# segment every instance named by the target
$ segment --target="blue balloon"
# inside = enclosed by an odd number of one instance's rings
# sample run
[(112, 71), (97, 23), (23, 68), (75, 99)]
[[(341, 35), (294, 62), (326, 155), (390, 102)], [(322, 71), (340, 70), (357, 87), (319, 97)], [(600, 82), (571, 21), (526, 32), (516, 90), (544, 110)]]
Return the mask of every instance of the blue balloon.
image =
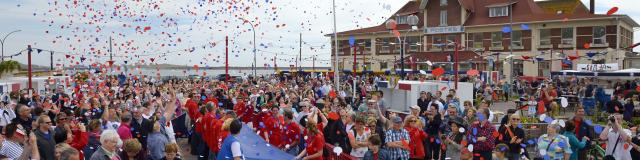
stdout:
[(519, 144), (524, 148), (526, 148), (527, 145), (523, 143)]
[(485, 118), (484, 114), (479, 113), (476, 115), (479, 121), (484, 121), (485, 119)]
[(558, 144), (559, 147), (564, 148), (566, 145), (567, 144), (563, 141), (560, 141)]
[(435, 140), (436, 144), (440, 144), (440, 140), (438, 139)]
[(478, 128), (473, 128), (472, 131), (473, 135), (477, 135), (478, 130), (476, 129)]
[(505, 26), (502, 28), (502, 32), (505, 33), (510, 33), (512, 30), (513, 29), (509, 26)]
[(594, 128), (594, 132), (595, 130), (596, 134), (600, 134), (603, 130), (602, 126), (598, 125), (595, 125)]
[(350, 45), (350, 46), (354, 46), (355, 44), (355, 37), (354, 36), (350, 36), (349, 39), (349, 41), (348, 41)]
[(518, 127), (519, 128), (523, 128), (523, 125), (522, 124), (518, 124), (517, 128)]
[(535, 144), (535, 140), (531, 139), (532, 140), (528, 140), (528, 144), (532, 145)]
[(591, 120), (585, 120), (585, 123), (589, 125), (593, 125)]
[(553, 122), (553, 118), (549, 117), (546, 117), (544, 120), (544, 122), (549, 123)]

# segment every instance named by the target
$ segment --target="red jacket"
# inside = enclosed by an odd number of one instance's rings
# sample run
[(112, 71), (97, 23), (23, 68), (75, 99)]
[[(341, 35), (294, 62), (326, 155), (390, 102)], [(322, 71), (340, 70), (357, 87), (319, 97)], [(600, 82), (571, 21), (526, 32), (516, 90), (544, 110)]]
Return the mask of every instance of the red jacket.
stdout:
[(214, 124), (214, 128), (217, 132), (216, 136), (215, 143), (214, 143), (216, 147), (213, 147), (212, 151), (216, 152), (220, 151), (221, 147), (223, 143), (222, 143), (225, 138), (226, 138), (229, 133), (229, 132), (222, 129), (222, 126), (224, 122), (224, 120), (219, 120)]
[(410, 141), (409, 146), (413, 150), (410, 150), (410, 157), (413, 158), (417, 158), (422, 159), (425, 155), (425, 151), (424, 147), (422, 143), (424, 139), (428, 138), (428, 135), (422, 130), (418, 128), (410, 127), (405, 127), (405, 128), (408, 132), (410, 137)]
[(83, 150), (88, 143), (88, 137), (89, 137), (87, 132), (73, 131), (72, 132), (73, 136), (73, 140), (69, 145), (79, 151), (79, 156), (80, 160), (83, 160), (84, 158)]
[(199, 117), (198, 115), (200, 114), (198, 110), (198, 104), (194, 101), (192, 99), (188, 99), (185, 105), (185, 106), (187, 109), (188, 116), (190, 117), (192, 121), (194, 121)]
[(213, 124), (216, 120), (214, 114), (210, 112), (208, 114), (207, 112), (203, 118), (202, 117), (202, 122), (201, 124), (203, 129), (203, 133), (205, 134), (202, 134), (203, 140), (209, 147), (214, 146), (213, 144), (212, 146), (212, 141), (216, 136), (213, 134), (211, 133), (214, 133)]

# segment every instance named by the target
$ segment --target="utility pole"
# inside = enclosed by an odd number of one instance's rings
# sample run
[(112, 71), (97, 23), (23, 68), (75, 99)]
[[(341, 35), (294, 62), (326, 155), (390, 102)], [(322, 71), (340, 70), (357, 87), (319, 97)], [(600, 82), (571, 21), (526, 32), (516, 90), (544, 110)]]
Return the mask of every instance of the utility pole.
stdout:
[(300, 33), (299, 36), (299, 63), (298, 70), (302, 70), (302, 66), (301, 68), (302, 64), (302, 33)]
[(29, 97), (32, 97), (32, 67), (32, 63), (31, 59), (32, 51), (31, 45), (28, 45), (28, 65), (27, 63), (28, 71), (28, 87)]
[(334, 26), (334, 33), (335, 51), (334, 55), (335, 57), (334, 78), (336, 90), (339, 91), (340, 89), (339, 71), (338, 62), (338, 43), (337, 30), (336, 15), (336, 11), (335, 0), (332, 0), (332, 7)]
[(109, 39), (110, 37), (109, 42), (109, 47), (110, 57), (110, 61), (113, 61), (112, 50), (112, 39), (110, 36)]
[(228, 82), (229, 78), (229, 71), (228, 73), (229, 68), (228, 53), (228, 36), (226, 36), (225, 39), (225, 82)]
[[(510, 59), (510, 68), (509, 72), (510, 72), (507, 84), (513, 81), (513, 77), (515, 76), (514, 71), (514, 67), (513, 48), (513, 42), (512, 44), (513, 36), (513, 5), (512, 0), (509, 0), (510, 4), (509, 5), (509, 26), (511, 31), (509, 32), (510, 34), (509, 39), (510, 45), (509, 43)], [(508, 91), (504, 91), (502, 92), (507, 92), (508, 94)]]
[(53, 71), (53, 67), (54, 69), (53, 64), (53, 56), (54, 52), (52, 51), (50, 51), (50, 71)]

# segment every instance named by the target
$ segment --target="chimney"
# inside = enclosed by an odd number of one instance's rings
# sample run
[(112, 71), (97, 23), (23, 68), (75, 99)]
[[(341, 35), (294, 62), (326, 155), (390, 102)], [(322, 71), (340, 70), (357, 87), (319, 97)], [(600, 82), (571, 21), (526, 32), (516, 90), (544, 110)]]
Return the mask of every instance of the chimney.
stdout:
[(590, 6), (589, 10), (590, 8), (590, 13), (593, 14), (595, 13), (595, 0), (590, 0)]

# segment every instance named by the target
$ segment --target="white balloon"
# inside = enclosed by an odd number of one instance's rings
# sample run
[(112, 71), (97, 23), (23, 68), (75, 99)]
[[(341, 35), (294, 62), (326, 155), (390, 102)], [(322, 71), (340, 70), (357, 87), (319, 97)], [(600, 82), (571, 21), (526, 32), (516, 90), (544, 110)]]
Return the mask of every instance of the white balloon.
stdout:
[(546, 117), (546, 114), (541, 114), (539, 117), (540, 122), (541, 121), (544, 121)]
[(467, 149), (470, 151), (468, 152), (473, 152), (473, 148), (474, 148), (473, 144), (469, 144), (467, 147)]
[(565, 127), (565, 121), (563, 120), (558, 120), (558, 124), (562, 127)]
[(462, 133), (466, 132), (465, 131), (465, 129), (463, 128), (459, 128), (459, 132)]
[(539, 154), (543, 156), (547, 154), (546, 150), (540, 150), (539, 152), (541, 153)]
[(565, 108), (568, 106), (568, 102), (567, 98), (563, 97), (560, 97), (560, 102), (562, 107)]
[(338, 146), (334, 148), (333, 151), (335, 153), (339, 156), (342, 152), (344, 150), (340, 147)]

